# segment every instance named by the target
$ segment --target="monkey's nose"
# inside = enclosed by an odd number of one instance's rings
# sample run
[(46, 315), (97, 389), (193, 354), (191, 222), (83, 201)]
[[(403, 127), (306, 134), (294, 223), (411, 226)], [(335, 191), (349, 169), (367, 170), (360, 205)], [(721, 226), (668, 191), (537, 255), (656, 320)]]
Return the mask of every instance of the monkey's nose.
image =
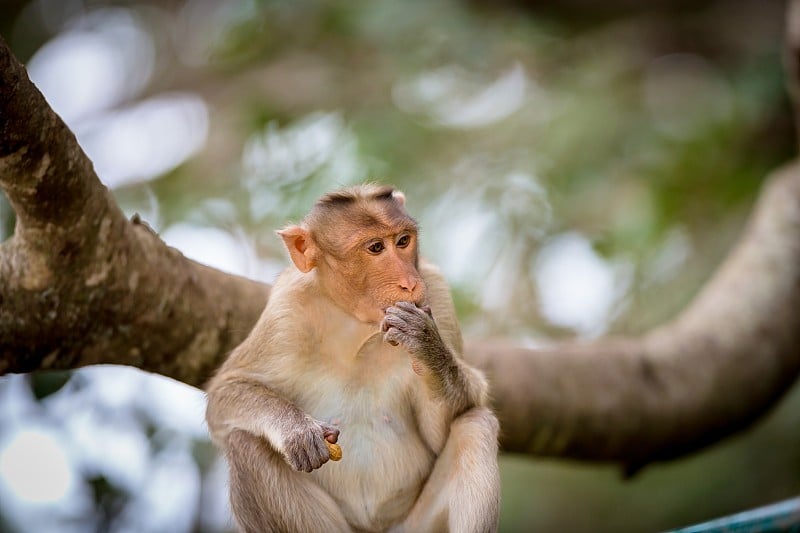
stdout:
[(413, 292), (416, 288), (418, 283), (416, 279), (409, 278), (407, 279), (401, 279), (399, 283), (400, 288), (404, 291)]

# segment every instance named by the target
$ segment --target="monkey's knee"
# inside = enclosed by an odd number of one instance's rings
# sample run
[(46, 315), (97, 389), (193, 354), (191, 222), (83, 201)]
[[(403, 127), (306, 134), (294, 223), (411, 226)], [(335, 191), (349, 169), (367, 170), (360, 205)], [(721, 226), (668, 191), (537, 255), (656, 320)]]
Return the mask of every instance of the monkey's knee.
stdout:
[(454, 419), (451, 423), (449, 435), (429, 477), (411, 512), (399, 529), (404, 532), (427, 531), (452, 531), (482, 533), (496, 531), (499, 512), (500, 484), (497, 458), (499, 423), (494, 414), (487, 408), (471, 408)]
[(498, 449), (499, 422), (496, 416), (488, 408), (472, 408), (456, 420), (460, 424), (461, 446), (464, 451), (458, 455), (456, 470), (460, 473), (455, 494), (451, 500), (448, 527), (450, 531), (494, 532), (498, 529), (500, 501), (500, 475), (497, 457)]

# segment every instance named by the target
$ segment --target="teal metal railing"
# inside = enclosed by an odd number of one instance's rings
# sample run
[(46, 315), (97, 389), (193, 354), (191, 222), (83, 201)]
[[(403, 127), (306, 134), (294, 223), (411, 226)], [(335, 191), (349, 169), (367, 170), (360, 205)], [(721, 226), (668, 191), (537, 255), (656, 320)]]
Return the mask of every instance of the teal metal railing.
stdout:
[(672, 533), (721, 533), (725, 532), (750, 533), (762, 533), (785, 532), (800, 533), (800, 497), (798, 497), (750, 510), (672, 531)]

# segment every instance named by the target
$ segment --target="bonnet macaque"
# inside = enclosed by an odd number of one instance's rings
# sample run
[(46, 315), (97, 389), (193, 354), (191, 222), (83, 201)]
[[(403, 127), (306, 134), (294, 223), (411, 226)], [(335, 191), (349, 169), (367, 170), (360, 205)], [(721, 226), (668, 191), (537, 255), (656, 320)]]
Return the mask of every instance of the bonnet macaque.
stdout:
[[(267, 307), (247, 339), (232, 352), (208, 387), (207, 421), (214, 442), (225, 452), (229, 466), (232, 514), (245, 532), (426, 531), (485, 532), (497, 529), (499, 498), (497, 455), (498, 422), (487, 406), (487, 384), (481, 373), (461, 360), (462, 341), (448, 288), (438, 270), (418, 258), (418, 226), (405, 210), (405, 196), (389, 186), (365, 185), (330, 193), (322, 197), (300, 224), (279, 230), (292, 262), (274, 285)], [(339, 446), (342, 460), (328, 462)]]

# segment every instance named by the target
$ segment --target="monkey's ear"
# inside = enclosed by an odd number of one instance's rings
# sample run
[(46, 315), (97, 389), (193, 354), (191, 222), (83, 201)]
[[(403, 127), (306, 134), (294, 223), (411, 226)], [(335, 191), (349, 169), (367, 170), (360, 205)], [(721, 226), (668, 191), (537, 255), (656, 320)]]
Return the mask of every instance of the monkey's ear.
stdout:
[(402, 206), (406, 205), (405, 204), (406, 198), (404, 193), (398, 190), (394, 190), (393, 192), (392, 190), (392, 197)]
[(292, 261), (301, 272), (306, 273), (310, 271), (315, 266), (313, 258), (313, 243), (309, 231), (300, 226), (292, 225), (276, 232), (283, 240)]

